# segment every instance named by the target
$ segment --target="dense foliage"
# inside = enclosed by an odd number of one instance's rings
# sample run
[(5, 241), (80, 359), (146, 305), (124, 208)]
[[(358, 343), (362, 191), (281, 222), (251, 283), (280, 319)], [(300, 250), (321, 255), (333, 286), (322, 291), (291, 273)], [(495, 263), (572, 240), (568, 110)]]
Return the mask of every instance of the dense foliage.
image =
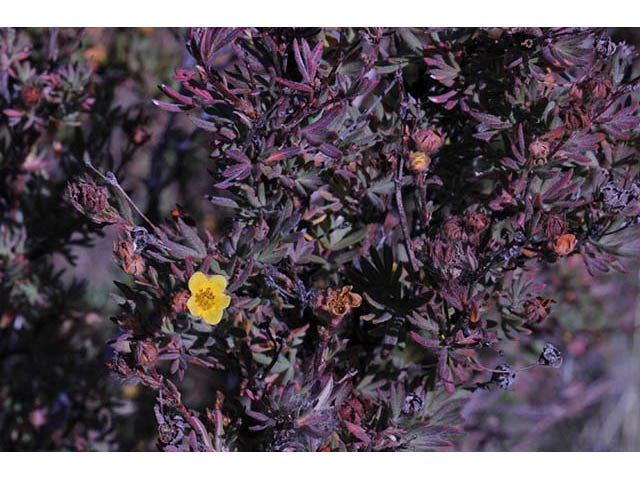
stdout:
[[(116, 284), (114, 321), (119, 333), (109, 344), (107, 366), (129, 386), (139, 384), (153, 391), (158, 447), (165, 450), (426, 451), (449, 446), (462, 433), (459, 414), (472, 391), (512, 387), (520, 372), (536, 367), (562, 368), (563, 356), (554, 330), (544, 327), (557, 301), (540, 280), (552, 263), (579, 255), (591, 274), (626, 269), (620, 257), (637, 256), (640, 186), (637, 153), (638, 132), (637, 53), (629, 44), (613, 42), (599, 29), (209, 28), (187, 31), (187, 60), (175, 59), (174, 87), (163, 84), (155, 107), (121, 109), (112, 105), (117, 74), (61, 60), (65, 37), (55, 30), (40, 48), (25, 49), (12, 31), (3, 31), (0, 88), (3, 104), (1, 157), (3, 217), (0, 258), (3, 309), (2, 356), (29, 350), (23, 361), (38, 361), (41, 341), (67, 355), (76, 349), (60, 315), (74, 326), (76, 284), (64, 288), (50, 259), (57, 251), (71, 259), (70, 246), (85, 243), (108, 225), (118, 231), (112, 255), (127, 276)], [(132, 172), (125, 167), (148, 136), (145, 118), (168, 111), (172, 122), (187, 118), (196, 128), (173, 146), (170, 126), (152, 156), (145, 211), (124, 188)], [(177, 206), (164, 219), (158, 205), (161, 192), (180, 170), (184, 189), (202, 177), (182, 164), (203, 164), (210, 176), (203, 196)], [(117, 125), (130, 134), (116, 161), (108, 147)], [(10, 422), (28, 423), (4, 409), (0, 417), (3, 432), (15, 431)], [(215, 221), (202, 222), (201, 201), (215, 207)], [(111, 413), (107, 392), (96, 392), (96, 404)], [(51, 402), (36, 384), (32, 405)], [(1, 386), (3, 400), (22, 387), (10, 382)], [(64, 363), (55, 363), (63, 378), (46, 377), (46, 382), (66, 382)], [(12, 437), (3, 441), (19, 448), (52, 448), (42, 444), (18, 445)], [(163, 149), (175, 151), (173, 164), (162, 165)], [(90, 385), (73, 385), (79, 397), (90, 395)], [(204, 149), (185, 147), (198, 136), (206, 141)], [(5, 374), (23, 366), (3, 359)], [(200, 389), (189, 378), (203, 379)]]

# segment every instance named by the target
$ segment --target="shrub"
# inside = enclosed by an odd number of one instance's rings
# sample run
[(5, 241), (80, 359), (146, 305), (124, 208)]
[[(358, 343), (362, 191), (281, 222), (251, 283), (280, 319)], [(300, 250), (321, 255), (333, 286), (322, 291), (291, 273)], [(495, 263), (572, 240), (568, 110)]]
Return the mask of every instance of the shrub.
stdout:
[[(190, 119), (209, 139), (208, 167), (213, 183), (204, 196), (217, 210), (215, 229), (203, 228), (189, 216), (197, 206), (176, 207), (169, 218), (147, 217), (121, 185), (125, 178), (86, 150), (82, 153), (87, 176), (68, 185), (68, 202), (98, 225), (115, 224), (119, 232), (113, 255), (132, 281), (117, 283), (119, 308), (113, 319), (120, 330), (107, 365), (128, 384), (139, 383), (155, 391), (159, 447), (168, 450), (345, 450), (349, 451), (426, 450), (452, 446), (463, 403), (474, 389), (512, 388), (519, 372), (532, 366), (561, 367), (563, 353), (551, 343), (545, 345), (543, 326), (555, 303), (536, 276), (538, 269), (579, 254), (590, 272), (626, 269), (618, 257), (637, 254), (638, 201), (636, 51), (625, 43), (614, 43), (599, 29), (435, 29), (223, 28), (191, 30), (186, 48), (194, 62), (176, 70), (177, 88), (161, 85), (165, 100), (153, 100), (159, 108)], [(515, 348), (504, 354), (502, 345), (518, 340), (542, 343), (534, 363), (524, 363)], [(181, 389), (197, 375), (204, 383), (186, 394)]]

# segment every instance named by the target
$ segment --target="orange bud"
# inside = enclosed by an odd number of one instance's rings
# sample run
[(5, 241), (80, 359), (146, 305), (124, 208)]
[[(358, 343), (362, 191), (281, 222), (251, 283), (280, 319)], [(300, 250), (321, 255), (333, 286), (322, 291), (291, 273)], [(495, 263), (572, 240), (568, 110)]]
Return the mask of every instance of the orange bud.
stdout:
[(575, 247), (577, 242), (576, 237), (572, 234), (564, 234), (557, 238), (553, 246), (555, 252), (559, 255), (564, 256), (572, 252)]

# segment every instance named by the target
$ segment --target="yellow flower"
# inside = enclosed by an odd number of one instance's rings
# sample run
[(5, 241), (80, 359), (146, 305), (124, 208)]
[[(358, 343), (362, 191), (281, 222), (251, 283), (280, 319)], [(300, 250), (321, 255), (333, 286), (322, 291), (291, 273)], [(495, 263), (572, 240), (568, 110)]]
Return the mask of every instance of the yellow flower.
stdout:
[(428, 156), (421, 152), (414, 152), (410, 154), (410, 165), (413, 170), (417, 172), (426, 172), (430, 164), (431, 160)]
[(219, 323), (222, 317), (223, 310), (229, 306), (231, 298), (223, 292), (227, 285), (227, 280), (221, 275), (215, 275), (209, 278), (203, 272), (196, 272), (190, 278), (188, 284), (191, 295), (187, 302), (187, 308), (192, 315), (198, 316), (204, 319), (206, 323), (213, 325)]

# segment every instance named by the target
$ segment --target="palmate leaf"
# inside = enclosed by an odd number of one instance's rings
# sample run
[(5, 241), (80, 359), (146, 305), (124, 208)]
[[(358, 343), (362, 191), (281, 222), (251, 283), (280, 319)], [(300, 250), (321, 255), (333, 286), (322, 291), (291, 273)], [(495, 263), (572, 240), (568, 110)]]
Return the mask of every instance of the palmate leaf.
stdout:
[(353, 268), (347, 273), (355, 291), (363, 295), (367, 301), (377, 309), (385, 308), (390, 310), (390, 312), (400, 317), (404, 316), (427, 302), (429, 297), (425, 295), (415, 296), (405, 290), (401, 277), (404, 269), (409, 267), (395, 259), (391, 245), (385, 244), (381, 252), (372, 247), (369, 251), (370, 260), (366, 258), (359, 259), (359, 269)]

